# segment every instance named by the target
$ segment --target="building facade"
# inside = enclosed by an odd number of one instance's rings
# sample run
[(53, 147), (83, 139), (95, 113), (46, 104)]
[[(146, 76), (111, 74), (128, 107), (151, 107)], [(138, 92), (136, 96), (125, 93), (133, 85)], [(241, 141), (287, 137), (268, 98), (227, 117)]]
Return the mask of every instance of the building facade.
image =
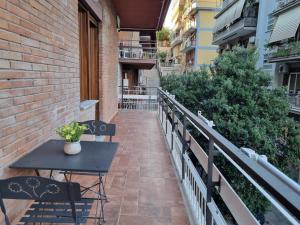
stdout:
[(219, 45), (219, 53), (230, 49), (235, 46), (240, 46), (247, 47), (252, 45), (256, 45), (259, 54), (259, 58), (257, 64), (258, 67), (263, 68), (271, 74), (274, 74), (274, 66), (266, 62), (265, 58), (266, 50), (265, 46), (268, 42), (272, 27), (273, 19), (270, 13), (275, 9), (275, 0), (266, 1), (260, 0), (228, 0), (223, 2), (222, 10), (216, 15), (216, 24), (214, 29), (213, 44)]
[(221, 5), (221, 1), (217, 0), (201, 1), (203, 0), (178, 0), (173, 8), (173, 16), (175, 22), (171, 39), (172, 56), (175, 63), (179, 63), (182, 67), (182, 71), (195, 70), (199, 69), (202, 66), (210, 65), (217, 55), (217, 46), (212, 44), (212, 35), (215, 22), (214, 18), (220, 9)]
[(285, 86), (287, 89), (287, 94), (291, 104), (292, 108), (291, 112), (300, 116), (300, 44), (300, 5), (300, 1), (294, 0), (285, 0), (287, 1), (277, 0), (277, 6), (271, 15), (274, 19), (274, 23), (272, 27), (272, 33), (268, 45), (268, 50), (267, 59), (269, 63), (273, 63), (276, 67), (274, 79), (274, 86)]
[(252, 45), (257, 47), (258, 56), (257, 67), (262, 68), (272, 76), (272, 82), (270, 86), (275, 87), (285, 86), (287, 89), (287, 94), (291, 104), (293, 113), (299, 114), (300, 100), (299, 93), (300, 89), (299, 60), (299, 29), (300, 19), (299, 15), (300, 5), (300, 1), (294, 0), (271, 0), (267, 1), (259, 0), (228, 0), (223, 3), (222, 10), (216, 16), (216, 24), (214, 29), (213, 44), (219, 45), (219, 53), (229, 50), (234, 46), (239, 46), (248, 47)]

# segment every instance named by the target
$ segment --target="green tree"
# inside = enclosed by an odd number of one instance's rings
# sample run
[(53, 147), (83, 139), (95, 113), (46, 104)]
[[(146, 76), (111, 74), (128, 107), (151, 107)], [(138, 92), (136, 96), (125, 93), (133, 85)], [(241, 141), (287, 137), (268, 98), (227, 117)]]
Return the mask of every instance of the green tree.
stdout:
[(163, 42), (161, 41), (165, 41), (169, 42), (170, 40), (170, 30), (167, 28), (162, 28), (161, 30), (156, 32), (156, 34), (157, 40)]
[[(161, 84), (162, 88), (175, 95), (178, 101), (182, 102), (185, 106), (195, 113), (200, 109), (208, 119), (213, 120), (216, 125), (215, 129), (232, 142), (239, 147), (246, 147), (254, 149), (259, 154), (263, 154), (267, 156), (269, 161), (286, 173), (290, 175), (291, 169), (299, 165), (300, 155), (300, 140), (299, 130), (295, 121), (288, 116), (289, 112), (289, 105), (285, 96), (284, 89), (270, 89), (271, 77), (260, 69), (256, 69), (257, 56), (254, 49), (236, 48), (232, 52), (227, 52), (217, 58), (214, 66), (210, 72), (203, 69), (199, 71), (180, 76), (176, 75), (171, 75), (161, 78)], [(256, 215), (263, 214), (267, 208), (267, 202), (249, 182), (230, 164), (223, 158), (219, 157), (216, 163), (221, 167), (222, 172), (227, 178), (249, 208)]]

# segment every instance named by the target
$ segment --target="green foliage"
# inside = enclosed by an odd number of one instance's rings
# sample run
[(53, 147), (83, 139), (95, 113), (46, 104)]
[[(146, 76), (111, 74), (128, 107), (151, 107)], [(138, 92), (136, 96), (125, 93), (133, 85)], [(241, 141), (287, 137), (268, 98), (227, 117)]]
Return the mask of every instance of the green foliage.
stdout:
[(161, 61), (165, 61), (168, 54), (166, 51), (160, 51), (162, 52), (158, 52), (158, 56)]
[(66, 142), (77, 142), (79, 141), (81, 136), (87, 128), (86, 126), (82, 125), (81, 125), (77, 122), (72, 122), (69, 124), (64, 125), (56, 130), (57, 134), (66, 140)]
[(170, 39), (170, 30), (167, 28), (162, 28), (161, 30), (156, 32), (157, 40), (160, 41), (169, 41)]
[[(161, 84), (162, 88), (175, 95), (177, 100), (184, 104), (190, 110), (195, 113), (200, 109), (205, 117), (213, 121), (216, 125), (215, 129), (232, 142), (239, 147), (246, 147), (254, 149), (257, 153), (266, 155), (271, 163), (278, 167), (284, 172), (288, 174), (291, 168), (295, 168), (299, 165), (300, 157), (300, 133), (295, 121), (288, 116), (289, 112), (289, 106), (283, 89), (270, 89), (270, 76), (255, 67), (257, 59), (254, 49), (235, 48), (232, 52), (227, 52), (217, 58), (215, 62), (215, 66), (210, 72), (203, 70), (180, 76), (176, 75), (170, 75), (161, 78)], [(255, 215), (262, 214), (267, 210), (267, 203), (258, 192), (234, 167), (221, 157), (217, 157), (217, 163), (223, 173), (227, 178), (249, 208)]]

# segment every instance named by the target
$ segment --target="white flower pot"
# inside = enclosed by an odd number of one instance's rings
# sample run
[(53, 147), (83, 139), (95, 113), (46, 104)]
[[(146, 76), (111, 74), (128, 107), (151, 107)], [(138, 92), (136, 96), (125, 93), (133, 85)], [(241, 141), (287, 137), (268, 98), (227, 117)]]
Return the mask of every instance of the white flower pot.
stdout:
[(76, 142), (66, 142), (64, 146), (64, 150), (65, 154), (70, 155), (75, 155), (80, 153), (81, 151), (81, 146), (80, 141)]

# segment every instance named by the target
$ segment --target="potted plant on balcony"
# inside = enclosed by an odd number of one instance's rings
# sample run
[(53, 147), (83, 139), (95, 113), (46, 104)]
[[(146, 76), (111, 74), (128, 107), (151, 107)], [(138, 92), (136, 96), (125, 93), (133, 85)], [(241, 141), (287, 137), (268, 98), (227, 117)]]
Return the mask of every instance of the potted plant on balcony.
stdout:
[(168, 28), (164, 28), (162, 29), (156, 33), (157, 39), (161, 47), (165, 47), (169, 46), (170, 40), (170, 30)]
[(57, 134), (61, 137), (66, 141), (64, 146), (64, 150), (65, 154), (70, 155), (74, 155), (80, 153), (81, 150), (80, 139), (81, 136), (87, 128), (86, 126), (82, 125), (81, 125), (77, 122), (71, 122), (70, 124), (62, 125), (64, 126), (60, 127), (56, 130)]
[(164, 51), (160, 52), (159, 51), (158, 55), (161, 63), (165, 63), (166, 61), (166, 60), (168, 53)]

